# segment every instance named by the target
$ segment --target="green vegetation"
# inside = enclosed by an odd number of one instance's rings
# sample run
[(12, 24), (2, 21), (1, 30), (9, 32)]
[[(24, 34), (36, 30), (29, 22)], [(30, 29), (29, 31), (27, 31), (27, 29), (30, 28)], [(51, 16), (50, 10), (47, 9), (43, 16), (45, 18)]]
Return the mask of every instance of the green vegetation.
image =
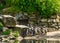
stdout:
[(2, 30), (3, 26), (3, 25), (0, 21), (0, 32)]
[(38, 5), (38, 11), (40, 11), (41, 15), (41, 16), (46, 18), (50, 17), (56, 13), (59, 12), (60, 8), (59, 9), (60, 5), (60, 2), (59, 4), (60, 0), (39, 0), (41, 1), (37, 0), (36, 0)]
[(4, 7), (4, 5), (2, 4), (0, 4), (0, 9), (1, 11)]
[[(60, 11), (60, 0), (5, 0), (5, 3), (7, 3), (3, 6), (1, 3), (0, 8), (1, 10), (3, 8), (6, 9), (4, 13), (15, 13), (22, 12), (26, 12), (32, 14), (30, 13), (34, 12), (32, 13), (39, 12), (39, 17), (41, 15), (42, 18), (45, 18), (50, 17), (55, 14), (59, 12), (60, 12), (59, 9)], [(3, 7), (5, 6), (5, 8)]]
[(8, 30), (7, 30), (1, 33), (4, 35), (11, 35), (9, 34), (13, 31), (10, 29)]
[(19, 43), (19, 41), (17, 40), (15, 40), (14, 43)]
[(17, 31), (15, 31), (14, 34), (15, 37), (18, 37), (19, 36), (19, 32)]

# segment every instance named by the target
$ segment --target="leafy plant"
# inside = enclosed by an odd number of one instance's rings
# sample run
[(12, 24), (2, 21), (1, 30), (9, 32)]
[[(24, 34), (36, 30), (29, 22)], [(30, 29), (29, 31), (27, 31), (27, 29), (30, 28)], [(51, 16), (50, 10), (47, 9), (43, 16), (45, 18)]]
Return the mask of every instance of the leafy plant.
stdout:
[(5, 31), (1, 34), (6, 35), (11, 35), (9, 34), (13, 31), (10, 29)]
[[(6, 10), (7, 13), (14, 13), (17, 12), (17, 13), (22, 11), (22, 12), (32, 13), (32, 12), (39, 12), (40, 15), (37, 16), (41, 16), (42, 18), (47, 18), (50, 17), (56, 13), (59, 13), (60, 12), (60, 0), (5, 0), (6, 3), (6, 5), (5, 5), (6, 7), (5, 8), (8, 8), (8, 10)], [(2, 7), (1, 7), (2, 8)], [(37, 15), (37, 14), (36, 15)]]
[(0, 30), (2, 30), (3, 26), (3, 25), (0, 21)]
[(4, 5), (0, 3), (0, 9), (1, 11), (4, 7)]
[(38, 10), (43, 18), (46, 17), (44, 18), (50, 17), (55, 13), (59, 12), (60, 8), (59, 9), (60, 5), (60, 0), (52, 0), (54, 1), (50, 0), (36, 0), (36, 2), (38, 5)]
[(15, 37), (18, 37), (19, 36), (19, 32), (17, 31), (15, 31), (14, 34)]

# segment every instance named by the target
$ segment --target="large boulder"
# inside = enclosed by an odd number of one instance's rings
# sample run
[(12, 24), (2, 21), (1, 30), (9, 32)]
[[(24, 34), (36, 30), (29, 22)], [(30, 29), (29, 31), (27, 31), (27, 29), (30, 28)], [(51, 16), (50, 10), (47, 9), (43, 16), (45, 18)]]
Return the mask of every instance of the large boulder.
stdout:
[(2, 16), (3, 18), (4, 26), (11, 27), (15, 27), (16, 23), (16, 22), (13, 16), (8, 15), (4, 15)]

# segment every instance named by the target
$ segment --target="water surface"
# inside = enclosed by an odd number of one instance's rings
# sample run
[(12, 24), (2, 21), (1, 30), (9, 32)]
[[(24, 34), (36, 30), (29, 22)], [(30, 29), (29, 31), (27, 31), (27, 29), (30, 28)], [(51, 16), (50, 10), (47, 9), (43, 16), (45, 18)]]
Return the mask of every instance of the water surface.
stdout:
[(32, 39), (28, 40), (23, 39), (23, 40), (20, 41), (16, 40), (4, 41), (5, 42), (0, 41), (0, 43), (60, 43), (60, 41), (58, 40), (48, 40), (44, 39), (38, 40), (30, 40)]

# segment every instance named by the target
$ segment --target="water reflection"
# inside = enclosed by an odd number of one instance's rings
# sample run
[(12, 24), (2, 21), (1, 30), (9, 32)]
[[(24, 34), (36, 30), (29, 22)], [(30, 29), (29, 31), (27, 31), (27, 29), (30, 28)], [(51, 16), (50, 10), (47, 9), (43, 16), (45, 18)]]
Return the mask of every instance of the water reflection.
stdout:
[(58, 41), (54, 40), (56, 41), (50, 40), (45, 40), (47, 39), (41, 40), (27, 40), (23, 39), (22, 41), (14, 40), (7, 41), (1, 42), (0, 43), (60, 43), (60, 41), (56, 40)]

